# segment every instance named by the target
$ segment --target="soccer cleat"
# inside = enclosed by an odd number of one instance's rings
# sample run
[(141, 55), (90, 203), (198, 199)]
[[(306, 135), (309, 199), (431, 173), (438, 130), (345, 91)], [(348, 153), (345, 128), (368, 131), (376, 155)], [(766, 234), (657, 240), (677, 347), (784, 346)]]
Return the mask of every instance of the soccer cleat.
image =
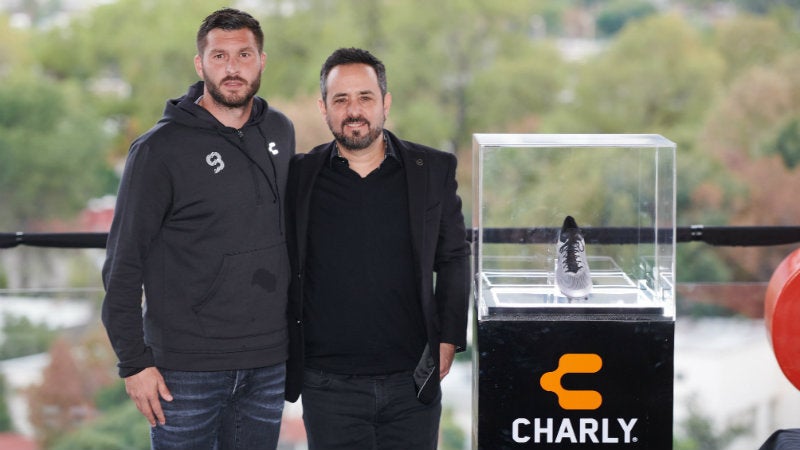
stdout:
[(592, 289), (592, 280), (586, 257), (584, 238), (573, 217), (568, 215), (564, 221), (563, 225), (558, 237), (557, 246), (558, 256), (556, 270), (556, 284), (563, 295), (571, 299), (582, 299), (588, 297)]

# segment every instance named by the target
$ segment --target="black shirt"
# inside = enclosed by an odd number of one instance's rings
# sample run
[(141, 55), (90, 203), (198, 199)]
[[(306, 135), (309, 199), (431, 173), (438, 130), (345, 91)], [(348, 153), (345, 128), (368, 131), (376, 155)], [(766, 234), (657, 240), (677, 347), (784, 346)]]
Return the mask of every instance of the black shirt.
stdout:
[(309, 217), (308, 254), (306, 265), (304, 311), (306, 358), (306, 366), (335, 373), (354, 374), (382, 374), (410, 370), (415, 367), (426, 341), (424, 323), (415, 284), (408, 211), (408, 198), (404, 167), (389, 146), (386, 157), (379, 168), (363, 178), (349, 168), (347, 160), (335, 153), (320, 172), (313, 187)]

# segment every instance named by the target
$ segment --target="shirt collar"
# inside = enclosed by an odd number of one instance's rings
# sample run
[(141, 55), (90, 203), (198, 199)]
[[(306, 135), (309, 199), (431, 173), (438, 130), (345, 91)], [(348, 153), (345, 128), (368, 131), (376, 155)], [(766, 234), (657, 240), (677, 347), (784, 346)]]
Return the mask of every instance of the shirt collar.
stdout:
[[(384, 131), (383, 135), (383, 139), (385, 144), (385, 149), (384, 162), (387, 158), (391, 158), (401, 165), (403, 164), (394, 146), (389, 138), (387, 133)], [(338, 143), (334, 139), (334, 147), (330, 157), (330, 162), (331, 164), (338, 159), (346, 159), (340, 155)]]

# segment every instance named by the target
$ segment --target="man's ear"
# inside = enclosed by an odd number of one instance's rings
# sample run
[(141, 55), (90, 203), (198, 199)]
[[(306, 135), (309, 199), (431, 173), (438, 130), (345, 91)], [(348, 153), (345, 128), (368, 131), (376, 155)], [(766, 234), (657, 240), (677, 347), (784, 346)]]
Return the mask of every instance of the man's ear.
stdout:
[(391, 93), (387, 92), (384, 97), (383, 106), (385, 119), (389, 116), (389, 112), (391, 107), (392, 99)]
[(194, 60), (194, 64), (197, 75), (202, 79), (203, 79), (202, 63), (202, 59), (200, 55), (195, 55)]

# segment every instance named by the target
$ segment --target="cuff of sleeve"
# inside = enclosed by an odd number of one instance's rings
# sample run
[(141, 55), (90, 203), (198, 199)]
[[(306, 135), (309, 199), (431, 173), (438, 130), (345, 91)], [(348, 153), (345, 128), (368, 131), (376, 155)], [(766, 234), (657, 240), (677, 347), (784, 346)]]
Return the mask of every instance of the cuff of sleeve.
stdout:
[(146, 368), (155, 366), (154, 360), (150, 348), (146, 348), (143, 354), (136, 358), (121, 361), (118, 365), (118, 370), (120, 378), (126, 378), (140, 372)]

